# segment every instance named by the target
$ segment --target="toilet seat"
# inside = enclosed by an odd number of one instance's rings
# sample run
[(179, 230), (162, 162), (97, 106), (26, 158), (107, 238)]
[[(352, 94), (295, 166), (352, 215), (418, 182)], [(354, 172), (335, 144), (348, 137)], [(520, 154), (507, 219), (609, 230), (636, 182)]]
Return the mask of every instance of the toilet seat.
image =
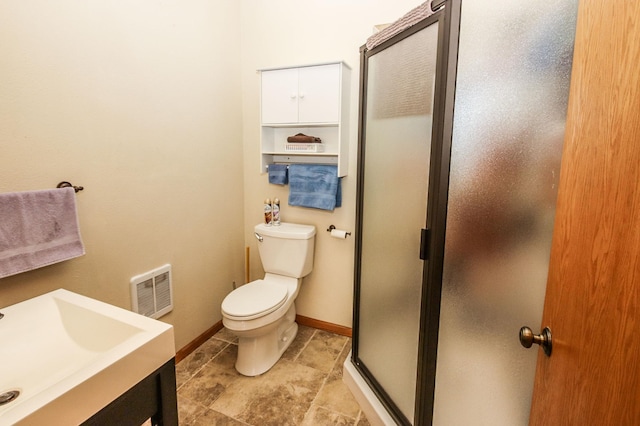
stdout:
[(234, 290), (223, 300), (221, 308), (224, 315), (242, 320), (251, 320), (268, 314), (276, 310), (284, 304), (287, 298), (287, 288), (283, 285), (263, 281), (265, 280), (257, 280), (244, 285)]

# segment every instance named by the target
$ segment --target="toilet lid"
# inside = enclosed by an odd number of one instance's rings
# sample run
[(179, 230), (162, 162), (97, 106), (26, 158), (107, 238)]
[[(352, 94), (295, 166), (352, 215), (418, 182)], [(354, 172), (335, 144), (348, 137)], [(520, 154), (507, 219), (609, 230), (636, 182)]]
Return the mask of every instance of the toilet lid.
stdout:
[(251, 319), (247, 317), (263, 316), (276, 310), (285, 303), (287, 296), (287, 288), (283, 285), (257, 280), (242, 286), (234, 290), (223, 300), (221, 308), (224, 313), (230, 316), (246, 319)]

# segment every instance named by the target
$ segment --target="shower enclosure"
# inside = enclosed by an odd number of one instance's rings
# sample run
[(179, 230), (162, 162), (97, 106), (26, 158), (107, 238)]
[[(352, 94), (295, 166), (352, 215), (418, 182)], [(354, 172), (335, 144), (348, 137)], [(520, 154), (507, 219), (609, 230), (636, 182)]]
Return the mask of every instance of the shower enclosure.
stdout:
[(521, 325), (540, 326), (551, 240), (570, 75), (577, 0), (554, 0), (541, 5), (529, 0), (440, 0), (422, 5), (407, 16), (417, 22), (402, 21), (393, 25), (388, 38), (376, 37), (361, 48), (361, 85), (353, 348), (347, 376), (357, 376), (383, 410), (383, 423), (452, 425), (459, 424), (527, 425), (536, 359), (534, 352), (521, 349), (517, 336)]

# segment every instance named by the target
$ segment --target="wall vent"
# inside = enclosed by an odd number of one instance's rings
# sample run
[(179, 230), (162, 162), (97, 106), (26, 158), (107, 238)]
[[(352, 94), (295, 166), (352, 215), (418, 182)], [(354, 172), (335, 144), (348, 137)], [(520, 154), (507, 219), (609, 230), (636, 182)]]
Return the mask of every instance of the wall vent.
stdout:
[(171, 265), (169, 264), (163, 266), (131, 278), (132, 307), (134, 312), (156, 319), (170, 312), (173, 308), (173, 293), (171, 275)]

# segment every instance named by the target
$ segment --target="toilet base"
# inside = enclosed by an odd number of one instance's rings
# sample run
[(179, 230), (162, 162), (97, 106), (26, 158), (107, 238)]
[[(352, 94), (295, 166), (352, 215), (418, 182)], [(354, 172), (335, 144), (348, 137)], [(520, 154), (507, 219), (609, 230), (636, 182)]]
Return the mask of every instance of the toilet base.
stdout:
[(296, 312), (295, 304), (292, 304), (286, 314), (278, 321), (253, 330), (247, 330), (241, 331), (229, 330), (238, 336), (238, 356), (235, 366), (237, 371), (241, 374), (247, 376), (254, 376), (262, 374), (267, 371), (277, 362), (296, 336), (298, 329), (298, 325), (295, 321)]

